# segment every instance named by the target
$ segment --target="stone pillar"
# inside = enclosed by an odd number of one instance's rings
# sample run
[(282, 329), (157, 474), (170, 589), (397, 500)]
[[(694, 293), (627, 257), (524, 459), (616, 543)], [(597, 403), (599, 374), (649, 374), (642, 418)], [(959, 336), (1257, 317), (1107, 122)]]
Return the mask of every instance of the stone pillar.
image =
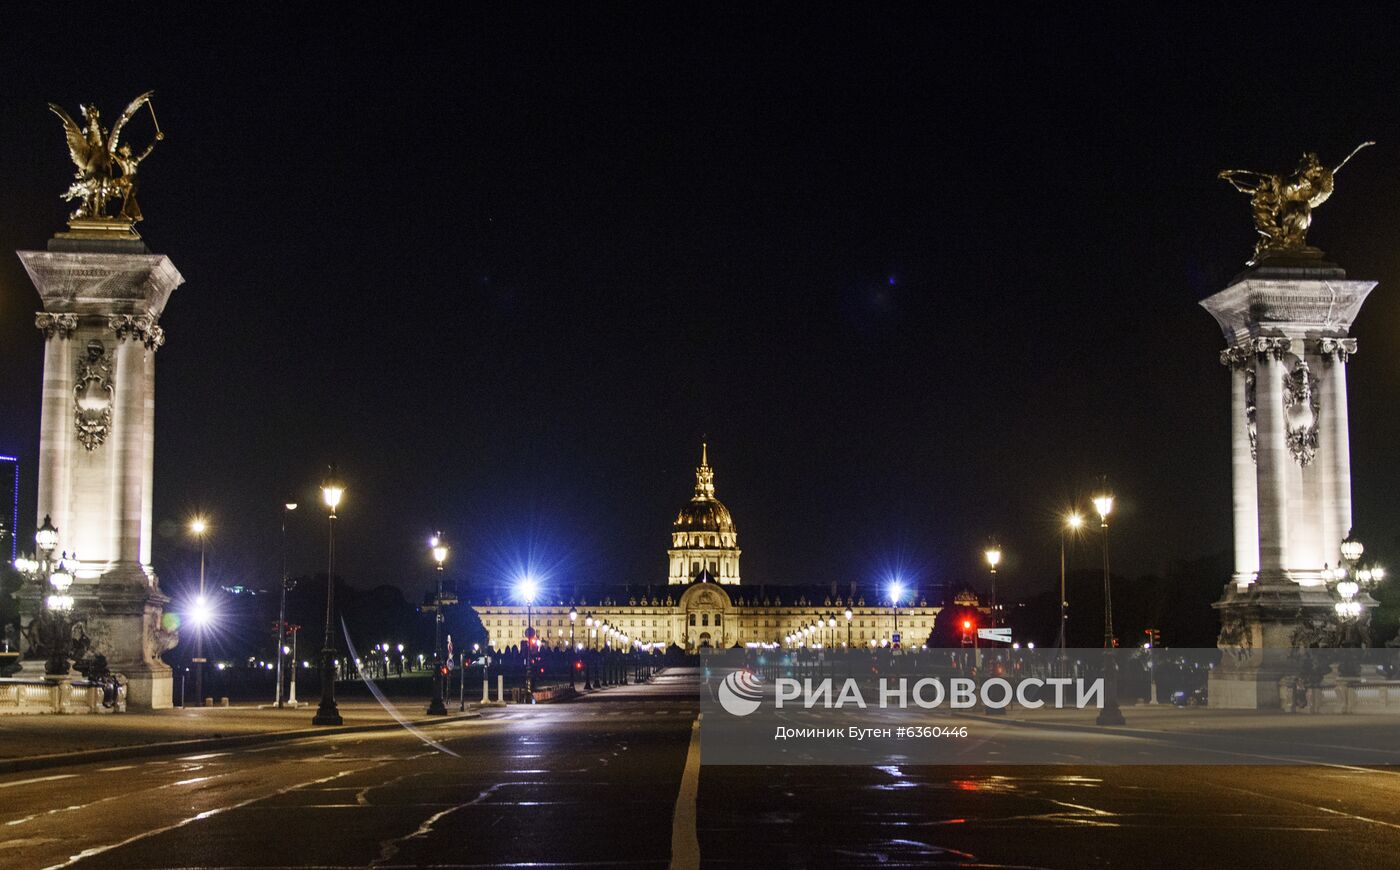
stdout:
[(45, 337), (44, 372), (41, 405), (41, 448), (38, 472), (38, 518), (49, 516), (60, 529), (68, 524), (69, 459), (68, 454), (74, 440), (71, 434), (74, 397), (74, 333), (79, 323), (76, 315), (41, 312), (36, 315), (36, 325)]
[(1256, 449), (1259, 553), (1261, 582), (1275, 582), (1282, 579), (1288, 563), (1288, 488), (1290, 455), (1287, 445), (1284, 386), (1286, 368), (1282, 360), (1291, 343), (1286, 338), (1257, 338), (1252, 345), (1256, 358)]
[(39, 519), (48, 512), (59, 530), (59, 548), (77, 552), (79, 562), (72, 591), (77, 612), (85, 615), (94, 650), (106, 656), (112, 670), (125, 677), (132, 709), (167, 707), (171, 704), (171, 671), (159, 656), (178, 639), (162, 625), (163, 608), (168, 602), (151, 567), (154, 352), (164, 339), (157, 321), (172, 291), (184, 280), (166, 256), (152, 255), (138, 239), (92, 238), (69, 232), (52, 240), (47, 251), (18, 252), (44, 304), (35, 321), (47, 337), (39, 456)]
[(1231, 370), (1231, 429), (1232, 439), (1231, 458), (1233, 489), (1233, 524), (1235, 581), (1241, 588), (1254, 582), (1260, 566), (1258, 523), (1257, 481), (1254, 454), (1254, 411), (1251, 400), (1254, 376), (1252, 355), (1247, 347), (1236, 346), (1221, 352), (1221, 362)]
[[(1279, 707), (1279, 679), (1296, 671), (1291, 649), (1296, 631), (1306, 619), (1331, 617), (1333, 598), (1322, 583), (1322, 563), (1337, 564), (1338, 528), (1350, 527), (1350, 478), (1343, 364), (1336, 351), (1348, 347), (1346, 334), (1375, 282), (1346, 280), (1346, 273), (1315, 251), (1267, 258), (1202, 303), (1220, 325), (1228, 348), (1221, 360), (1232, 366), (1232, 448), (1235, 572), (1215, 607), (1220, 616), (1221, 664), (1210, 673), (1210, 705), (1221, 709)], [(1253, 367), (1255, 451), (1249, 454), (1249, 367)]]
[(1319, 341), (1320, 372), (1319, 469), (1323, 503), (1324, 538), (1323, 543), (1324, 559), (1334, 567), (1341, 561), (1339, 542), (1350, 533), (1352, 524), (1351, 481), (1346, 365), (1357, 346), (1355, 338), (1324, 338)]

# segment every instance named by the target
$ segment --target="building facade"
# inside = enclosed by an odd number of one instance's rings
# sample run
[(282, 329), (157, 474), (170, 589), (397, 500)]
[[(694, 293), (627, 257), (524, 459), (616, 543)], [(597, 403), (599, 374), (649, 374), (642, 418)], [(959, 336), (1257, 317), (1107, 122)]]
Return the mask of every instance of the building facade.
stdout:
[(930, 604), (920, 590), (909, 590), (897, 607), (884, 590), (834, 582), (824, 585), (742, 585), (740, 577), (736, 528), (729, 510), (715, 497), (714, 470), (709, 464), (707, 447), (702, 446), (701, 464), (697, 467), (694, 494), (673, 520), (666, 583), (616, 587), (593, 596), (555, 594), (528, 607), (506, 595), (471, 604), (487, 632), (489, 646), (498, 650), (521, 645), (532, 625), (544, 646), (566, 650), (571, 643), (582, 649), (641, 645), (648, 648), (679, 647), (687, 651), (748, 646), (865, 648), (899, 642), (906, 647), (924, 644), (942, 607)]

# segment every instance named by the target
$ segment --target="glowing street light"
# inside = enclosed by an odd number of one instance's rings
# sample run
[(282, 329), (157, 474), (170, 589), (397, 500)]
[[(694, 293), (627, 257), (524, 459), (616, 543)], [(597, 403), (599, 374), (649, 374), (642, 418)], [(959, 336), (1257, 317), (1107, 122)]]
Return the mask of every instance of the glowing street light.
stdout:
[(984, 550), (984, 556), (989, 568), (990, 580), (990, 603), (992, 611), (993, 626), (999, 624), (999, 616), (996, 591), (996, 578), (998, 567), (1002, 559), (1002, 552), (998, 544), (994, 541)]
[(1084, 524), (1084, 517), (1077, 511), (1071, 511), (1065, 515), (1060, 535), (1060, 564), (1059, 631), (1060, 665), (1064, 669), (1067, 659), (1066, 645), (1067, 641), (1067, 609), (1068, 605), (1066, 580), (1067, 570), (1067, 534), (1079, 534)]
[(58, 545), (58, 530), (53, 526), (50, 515), (46, 514), (43, 522), (36, 532), (35, 538), (36, 546), (43, 557), (46, 561)]
[(431, 537), (429, 544), (432, 556), (436, 563), (436, 595), (434, 601), (434, 666), (432, 684), (433, 693), (426, 711), (428, 715), (447, 715), (444, 701), (446, 673), (451, 664), (443, 661), (443, 652), (441, 648), (441, 637), (444, 618), (443, 605), (443, 586), (444, 564), (450, 550), (439, 532)]
[(1117, 666), (1113, 651), (1114, 635), (1113, 631), (1108, 518), (1114, 507), (1114, 497), (1106, 488), (1091, 500), (1101, 520), (1102, 543), (1104, 566), (1104, 638), (1106, 685), (1105, 702), (1096, 719), (1098, 725), (1124, 725), (1125, 721), (1118, 703), (1117, 690)]
[(898, 634), (898, 612), (899, 606), (905, 594), (906, 589), (902, 581), (896, 580), (889, 585), (888, 592), (892, 607), (893, 621), (893, 627), (891, 637), (891, 643)]
[(534, 632), (532, 622), (532, 605), (539, 592), (539, 584), (533, 576), (527, 574), (518, 580), (515, 587), (516, 597), (525, 603), (527, 608), (527, 625), (525, 641), (526, 651), (526, 694), (533, 700), (534, 660)]
[(321, 660), (321, 701), (311, 723), (317, 725), (340, 725), (344, 723), (335, 700), (336, 659), (333, 623), (334, 597), (334, 531), (337, 511), (346, 489), (333, 464), (321, 484), (322, 500), (328, 511), (328, 561), (326, 607), (324, 631), (324, 641)]
[(207, 623), (210, 615), (208, 603), (206, 599), (206, 542), (209, 525), (206, 517), (196, 516), (189, 522), (189, 530), (200, 542), (199, 589), (193, 614), (196, 630), (195, 675), (197, 704), (203, 705), (203, 677), (206, 660), (204, 648), (204, 627)]

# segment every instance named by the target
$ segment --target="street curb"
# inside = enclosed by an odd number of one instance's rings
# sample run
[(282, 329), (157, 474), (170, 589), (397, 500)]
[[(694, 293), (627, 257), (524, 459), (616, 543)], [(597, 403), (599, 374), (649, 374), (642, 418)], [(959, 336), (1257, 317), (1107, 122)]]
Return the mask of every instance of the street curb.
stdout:
[[(178, 754), (209, 749), (237, 748), (245, 746), (344, 734), (391, 730), (403, 727), (397, 722), (280, 731), (122, 746), (22, 758), (0, 759), (0, 773), (20, 772), (116, 760)], [(481, 717), (480, 712), (468, 712), (442, 717), (408, 720), (408, 724), (418, 727), (438, 725)]]

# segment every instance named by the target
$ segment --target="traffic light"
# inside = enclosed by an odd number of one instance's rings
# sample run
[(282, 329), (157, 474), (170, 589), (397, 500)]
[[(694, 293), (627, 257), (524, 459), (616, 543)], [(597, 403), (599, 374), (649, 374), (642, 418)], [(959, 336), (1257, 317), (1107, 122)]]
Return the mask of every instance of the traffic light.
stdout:
[(973, 625), (972, 621), (969, 619), (964, 619), (962, 625), (964, 632), (970, 631)]
[(443, 677), (447, 677), (449, 675), (450, 669), (448, 665), (442, 663), (438, 669), (439, 676)]
[(576, 660), (574, 664), (575, 670), (583, 670), (583, 662), (580, 660)]
[(1161, 638), (1161, 633), (1159, 629), (1149, 628), (1144, 630), (1149, 645), (1154, 648), (1160, 646)]

